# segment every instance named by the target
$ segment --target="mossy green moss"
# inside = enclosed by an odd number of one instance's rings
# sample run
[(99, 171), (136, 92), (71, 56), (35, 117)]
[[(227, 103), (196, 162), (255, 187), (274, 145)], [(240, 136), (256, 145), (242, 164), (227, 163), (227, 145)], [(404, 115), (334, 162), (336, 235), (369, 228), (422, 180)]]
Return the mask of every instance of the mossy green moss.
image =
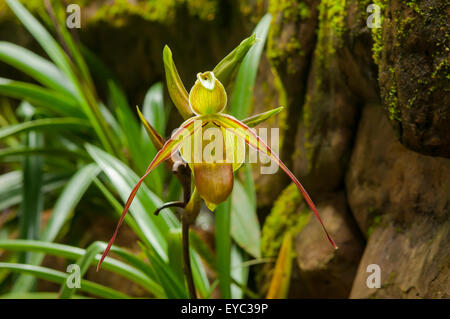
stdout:
[[(287, 93), (284, 87), (280, 77), (276, 69), (272, 65), (271, 70), (274, 77), (273, 84), (279, 96), (278, 101), (278, 105), (286, 107), (287, 105)], [(284, 139), (284, 133), (287, 129), (287, 116), (288, 112), (285, 110), (279, 113), (278, 117), (278, 121), (279, 133), (280, 134), (279, 138), (279, 144), (280, 150), (282, 146)]]
[(210, 21), (215, 19), (218, 9), (218, 0), (157, 0), (138, 1), (131, 3), (127, 0), (115, 0), (114, 5), (110, 6), (104, 5), (98, 10), (92, 19), (94, 20), (105, 20), (120, 26), (128, 16), (138, 16), (146, 20), (159, 22), (165, 24), (172, 24), (175, 17), (176, 9), (181, 6), (186, 6), (190, 15), (197, 17), (202, 20)]
[[(367, 231), (367, 238), (370, 238), (375, 228), (381, 225), (382, 217), (381, 215), (377, 215), (373, 218), (372, 222)], [(370, 213), (370, 208), (369, 211)]]
[[(448, 59), (445, 58), (441, 60), (441, 61), (437, 66), (433, 72), (432, 75), (432, 79), (450, 80), (450, 63)], [(449, 90), (449, 88), (447, 85), (446, 89)]]
[(271, 0), (269, 3), (269, 11), (274, 18), (272, 21), (271, 28), (269, 33), (267, 51), (267, 56), (276, 68), (282, 62), (286, 63), (286, 69), (288, 73), (294, 73), (298, 71), (295, 63), (292, 63), (292, 59), (300, 55), (304, 54), (296, 33), (293, 33), (288, 39), (281, 39), (282, 26), (291, 23), (295, 24), (302, 20), (310, 18), (311, 14), (310, 8), (303, 1), (287, 0)]
[(401, 122), (401, 114), (400, 109), (398, 104), (397, 87), (397, 83), (395, 77), (395, 73), (394, 69), (391, 65), (389, 68), (390, 77), (392, 78), (392, 83), (387, 93), (384, 98), (385, 100), (385, 105), (387, 105), (387, 107), (389, 114), (389, 118), (396, 121)]
[[(190, 15), (206, 21), (211, 21), (215, 19), (219, 9), (219, 0), (139, 0), (135, 1), (123, 0), (114, 0), (114, 5), (107, 5), (99, 0), (95, 1), (89, 0), (79, 0), (75, 2), (83, 9), (97, 2), (99, 8), (89, 20), (89, 22), (102, 21), (107, 21), (116, 26), (122, 26), (130, 16), (138, 16), (149, 21), (154, 21), (165, 24), (172, 24), (175, 17), (176, 9), (185, 5)], [(45, 10), (44, 4), (42, 0), (19, 0), (31, 13), (37, 13)], [(0, 0), (0, 11), (7, 7), (5, 0)], [(12, 14), (10, 11), (6, 10), (6, 14)]]
[(345, 24), (345, 20), (347, 12), (347, 0), (322, 0), (319, 6), (319, 21), (317, 45), (315, 54), (319, 59), (321, 65), (326, 68), (328, 65), (328, 61), (332, 55), (334, 55), (336, 48), (342, 47), (343, 43), (343, 35), (346, 29)]
[(313, 113), (312, 112), (311, 96), (308, 94), (305, 99), (305, 101), (302, 114), (302, 118), (305, 130), (304, 137), (304, 146), (306, 157), (307, 163), (307, 172), (309, 172), (313, 169), (314, 161), (314, 146), (311, 140), (312, 136), (311, 131), (313, 127), (312, 120)]
[[(303, 199), (295, 184), (291, 184), (285, 188), (276, 201), (269, 215), (266, 219), (264, 226), (262, 230), (261, 245), (262, 256), (268, 258), (276, 258), (279, 252), (282, 242), (285, 233), (289, 231), (295, 236), (308, 222), (311, 214), (303, 203)], [(267, 290), (273, 273), (274, 263), (267, 263), (260, 267), (256, 276), (256, 280), (258, 284), (260, 292), (265, 293)], [(303, 207), (303, 211), (298, 209)]]
[(289, 230), (295, 235), (306, 225), (309, 219), (310, 215), (308, 210), (305, 205), (304, 211), (299, 212), (298, 208), (302, 205), (303, 201), (302, 197), (295, 184), (291, 184), (286, 188), (285, 188), (276, 201), (269, 215), (266, 220), (262, 230), (261, 247), (262, 255), (265, 257), (276, 257), (280, 248), (284, 233)]
[(372, 33), (373, 45), (372, 50), (373, 58), (374, 62), (378, 65), (381, 57), (381, 53), (383, 49), (382, 30), (383, 32), (384, 24), (385, 10), (387, 6), (387, 0), (374, 0), (373, 2), (374, 4), (379, 6), (380, 8), (380, 22), (381, 28), (373, 28), (371, 29)]

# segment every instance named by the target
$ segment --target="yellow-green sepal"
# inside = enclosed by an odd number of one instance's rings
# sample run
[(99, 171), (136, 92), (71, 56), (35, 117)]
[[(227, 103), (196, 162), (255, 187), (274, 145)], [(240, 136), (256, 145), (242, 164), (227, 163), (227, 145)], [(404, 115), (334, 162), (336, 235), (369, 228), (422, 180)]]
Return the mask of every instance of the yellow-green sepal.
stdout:
[(245, 39), (231, 52), (223, 59), (217, 64), (213, 71), (216, 77), (224, 86), (228, 86), (233, 79), (236, 75), (242, 61), (247, 53), (256, 41), (256, 34), (253, 35)]
[(165, 70), (167, 87), (171, 98), (174, 104), (181, 115), (185, 119), (192, 117), (193, 113), (189, 105), (188, 93), (183, 84), (181, 80), (175, 65), (172, 58), (172, 53), (169, 47), (167, 45), (164, 47), (163, 54), (164, 66)]

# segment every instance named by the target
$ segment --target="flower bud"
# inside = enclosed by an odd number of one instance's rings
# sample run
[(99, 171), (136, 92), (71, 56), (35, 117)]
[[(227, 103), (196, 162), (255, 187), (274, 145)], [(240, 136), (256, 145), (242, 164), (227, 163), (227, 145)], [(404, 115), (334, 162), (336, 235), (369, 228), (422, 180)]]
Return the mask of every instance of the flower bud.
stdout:
[(189, 104), (193, 112), (199, 115), (215, 114), (221, 112), (225, 107), (227, 103), (227, 94), (222, 84), (215, 77), (213, 72), (197, 73), (197, 79), (189, 94)]

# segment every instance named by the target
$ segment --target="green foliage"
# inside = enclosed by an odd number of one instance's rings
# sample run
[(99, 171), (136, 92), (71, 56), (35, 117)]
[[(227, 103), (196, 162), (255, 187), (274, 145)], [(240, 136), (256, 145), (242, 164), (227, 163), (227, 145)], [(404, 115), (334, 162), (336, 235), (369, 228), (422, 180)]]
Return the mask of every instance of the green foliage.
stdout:
[(302, 206), (303, 201), (294, 184), (291, 184), (285, 188), (276, 201), (266, 221), (262, 230), (261, 247), (264, 257), (276, 257), (279, 249), (280, 249), (284, 233), (290, 231), (294, 234), (298, 233), (309, 220), (309, 213), (305, 207), (305, 211), (299, 213), (298, 208)]
[(377, 0), (373, 3), (379, 6), (381, 11), (380, 14), (380, 20), (381, 28), (372, 28), (371, 31), (372, 31), (373, 45), (372, 50), (374, 62), (377, 64), (379, 64), (383, 47), (382, 33), (384, 28), (386, 27), (383, 22), (384, 22), (384, 16), (385, 18), (386, 10), (385, 12), (387, 1), (385, 0)]
[[(12, 253), (8, 261), (0, 263), (0, 293), (8, 292), (2, 297), (22, 296), (32, 298), (79, 298), (83, 294), (105, 298), (127, 298), (131, 297), (115, 290), (83, 279), (80, 290), (70, 288), (65, 284), (69, 274), (40, 266), (45, 255), (53, 255), (73, 261), (80, 266), (82, 278), (90, 266), (95, 265), (100, 259), (99, 253), (105, 249), (106, 242), (93, 242), (87, 249), (52, 243), (61, 239), (82, 203), (84, 208), (93, 203), (118, 218), (129, 193), (157, 151), (128, 103), (125, 93), (104, 65), (91, 53), (76, 43), (61, 22), (53, 27), (62, 36), (58, 41), (16, 0), (6, 0), (8, 6), (39, 44), (49, 59), (40, 56), (24, 48), (8, 42), (0, 42), (0, 60), (29, 76), (36, 82), (30, 83), (0, 77), (0, 95), (24, 101), (33, 112), (28, 118), (11, 113), (1, 119), (0, 142), (6, 147), (0, 151), (0, 157), (10, 171), (0, 175), (0, 209), (13, 208), (22, 203), (20, 217), (15, 216), (5, 229), (15, 229), (16, 220), (22, 224), (21, 240), (0, 239), (0, 248)], [(144, 288), (153, 298), (184, 298), (188, 296), (185, 280), (181, 273), (180, 222), (173, 212), (169, 210), (156, 217), (151, 212), (175, 194), (180, 194), (180, 185), (172, 179), (168, 191), (164, 193), (164, 186), (169, 184), (168, 174), (161, 168), (152, 173), (147, 184), (143, 184), (130, 208), (131, 215), (125, 217), (125, 221), (139, 238), (142, 254), (136, 256), (116, 246), (110, 250), (122, 260), (106, 257), (104, 267)], [(239, 181), (228, 204), (218, 208), (216, 224), (217, 255), (212, 254), (195, 233), (191, 233), (192, 242), (191, 257), (195, 286), (200, 297), (210, 296), (214, 285), (210, 285), (202, 260), (206, 261), (219, 278), (222, 297), (240, 297), (253, 294), (246, 286), (249, 268), (240, 266), (250, 255), (259, 258), (260, 233), (256, 210), (255, 191), (249, 168), (245, 167), (243, 180)], [(227, 77), (236, 77), (230, 108), (236, 116), (245, 117), (250, 113), (252, 92), (261, 55), (270, 22), (270, 16), (265, 16), (255, 30), (257, 42), (240, 50), (235, 51), (238, 68), (227, 70)], [(169, 113), (164, 104), (161, 84), (157, 83), (149, 89), (143, 102), (142, 113), (157, 134), (164, 137)], [(204, 19), (213, 19), (215, 1), (196, 2), (186, 1), (190, 11)], [(60, 294), (34, 292), (36, 277), (61, 284)], [(278, 109), (250, 119), (248, 125), (254, 125), (281, 111)], [(47, 224), (39, 232), (43, 208), (51, 212)], [(100, 100), (96, 85), (106, 88), (106, 100)], [(101, 78), (104, 83), (94, 83), (91, 72)], [(11, 291), (7, 279), (16, 278)], [(240, 201), (245, 201), (246, 207), (237, 206)]]
[(319, 24), (317, 44), (315, 55), (318, 56), (320, 64), (323, 68), (327, 68), (329, 57), (335, 54), (337, 48), (342, 46), (343, 42), (342, 38), (345, 31), (345, 20), (347, 13), (347, 0), (341, 0), (335, 1), (331, 0), (321, 1), (319, 8)]
[[(266, 221), (262, 230), (261, 245), (262, 256), (266, 258), (276, 258), (279, 254), (285, 234), (289, 233), (294, 236), (309, 222), (310, 214), (305, 205), (302, 198), (294, 184), (291, 184), (284, 189), (275, 202), (270, 214), (267, 216)], [(261, 287), (262, 291), (269, 291), (269, 281), (274, 275), (275, 264), (265, 264), (259, 271), (257, 279)], [(271, 294), (275, 293), (272, 290)]]

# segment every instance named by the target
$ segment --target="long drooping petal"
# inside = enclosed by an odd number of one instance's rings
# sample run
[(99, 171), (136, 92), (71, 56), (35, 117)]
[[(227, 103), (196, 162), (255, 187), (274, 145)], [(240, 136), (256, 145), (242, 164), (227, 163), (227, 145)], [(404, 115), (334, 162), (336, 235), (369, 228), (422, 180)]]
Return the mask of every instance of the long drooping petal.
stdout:
[(282, 170), (286, 173), (295, 184), (302, 194), (308, 205), (314, 213), (321, 224), (328, 238), (328, 239), (335, 249), (337, 249), (337, 247), (324, 225), (320, 216), (313, 202), (305, 189), (295, 176), (263, 140), (246, 125), (232, 116), (225, 114), (217, 114), (214, 119), (214, 122), (217, 122), (225, 128), (233, 130), (234, 134), (244, 139), (247, 144), (255, 149), (264, 153), (277, 163)]
[[(121, 216), (117, 225), (115, 231), (106, 248), (97, 266), (97, 271), (98, 271), (104, 259), (107, 255), (117, 235), (119, 229), (138, 190), (140, 186), (144, 180), (150, 173), (154, 169), (160, 164), (171, 156), (172, 152), (178, 148), (184, 139), (192, 135), (195, 131), (194, 126), (194, 122), (198, 117), (192, 117), (183, 123), (172, 136), (164, 145), (158, 152), (148, 167), (144, 174), (139, 180), (131, 192), (122, 212)], [(184, 136), (181, 135), (187, 130), (188, 134)]]

